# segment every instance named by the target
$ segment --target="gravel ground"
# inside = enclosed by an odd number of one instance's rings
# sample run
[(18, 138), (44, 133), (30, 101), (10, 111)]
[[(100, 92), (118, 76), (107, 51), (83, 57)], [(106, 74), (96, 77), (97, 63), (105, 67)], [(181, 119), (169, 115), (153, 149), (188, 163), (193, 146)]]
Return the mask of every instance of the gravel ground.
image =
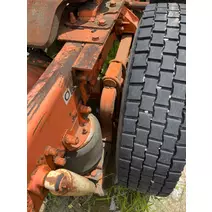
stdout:
[(186, 212), (186, 168), (185, 168), (181, 177), (175, 189), (171, 194), (171, 195), (165, 198), (159, 198), (155, 199), (151, 202), (154, 204), (150, 207), (150, 212)]

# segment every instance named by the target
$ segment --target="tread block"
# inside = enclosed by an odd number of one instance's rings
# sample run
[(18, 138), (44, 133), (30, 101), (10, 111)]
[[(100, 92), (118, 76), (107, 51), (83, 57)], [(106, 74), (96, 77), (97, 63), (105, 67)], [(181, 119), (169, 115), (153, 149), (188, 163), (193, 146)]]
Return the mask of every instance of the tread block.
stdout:
[(180, 27), (180, 34), (185, 35), (186, 35), (186, 24), (181, 24)]
[(184, 35), (180, 35), (180, 39), (179, 46), (180, 48), (184, 48), (185, 50), (186, 46), (186, 36)]
[(171, 164), (171, 160), (173, 155), (174, 154), (163, 150), (160, 151), (160, 156), (158, 160), (160, 162), (164, 164), (170, 165)]
[(160, 184), (164, 183), (164, 182), (166, 178), (166, 176), (159, 175), (155, 174), (153, 180), (153, 181), (157, 183), (162, 183)]
[(158, 155), (159, 154), (159, 150), (161, 143), (162, 142), (159, 142), (149, 139), (149, 145), (148, 143), (147, 153), (152, 153), (150, 154)]
[(135, 141), (140, 144), (146, 145), (147, 143), (148, 136), (149, 132), (148, 130), (141, 129), (137, 129), (137, 131)]
[(155, 94), (156, 94), (156, 88), (158, 80), (153, 78), (147, 78), (146, 76), (145, 81), (144, 87), (143, 91), (148, 93)]
[(168, 17), (171, 18), (179, 18), (180, 16), (180, 15), (179, 11), (169, 11), (168, 13)]
[(123, 181), (119, 180), (118, 183), (120, 186), (127, 187), (127, 183)]
[(178, 182), (167, 182), (166, 180), (165, 187), (169, 189), (174, 189), (177, 183)]
[[(166, 22), (155, 22), (154, 29), (153, 27), (153, 32), (161, 32), (165, 33), (166, 31)], [(163, 8), (158, 8), (161, 9)]]
[(155, 24), (154, 23), (153, 17), (149, 17), (151, 18), (142, 19), (142, 22), (140, 26), (143, 27), (151, 27)]
[(141, 171), (140, 170), (133, 167), (131, 167), (130, 170), (130, 175), (135, 177), (139, 177), (140, 178)]
[(143, 165), (142, 175), (149, 176), (151, 176), (152, 177), (155, 170), (154, 168), (147, 166)]
[(127, 99), (132, 100), (139, 100), (141, 99), (142, 89), (143, 86), (129, 86), (128, 90), (128, 94)]
[(169, 172), (169, 174), (167, 180), (168, 181), (178, 181), (181, 175), (181, 173)]
[(165, 40), (165, 46), (164, 53), (170, 54), (177, 55), (177, 46), (178, 42), (176, 41), (171, 40), (167, 40), (166, 42)]
[(177, 83), (174, 82), (173, 85), (174, 85), (174, 89), (172, 95), (172, 97), (183, 100), (185, 100), (186, 89), (186, 85), (185, 84)]
[(182, 9), (186, 9), (186, 4), (179, 4), (181, 10)]
[[(138, 39), (150, 39), (152, 35), (152, 28), (151, 27), (149, 28), (144, 28), (140, 29), (139, 33), (138, 34)], [(144, 15), (146, 14), (145, 12)]]
[(144, 39), (146, 40), (138, 40), (136, 46), (135, 51), (136, 53), (141, 52), (149, 52), (150, 48), (149, 46), (150, 42), (150, 40), (148, 39)]
[(133, 67), (146, 67), (147, 63), (146, 64), (147, 57), (147, 53), (144, 53), (140, 54), (136, 54), (134, 58), (133, 65)]
[(165, 21), (166, 23), (167, 19), (167, 14), (156, 14), (155, 19), (155, 21), (160, 21), (161, 22)]
[(153, 38), (152, 36), (151, 44), (158, 45), (159, 45), (163, 46), (164, 42), (165, 33), (153, 33)]
[(152, 189), (157, 189), (158, 191), (159, 192), (163, 185), (159, 183), (153, 182), (155, 183), (152, 183), (150, 191)]
[(165, 36), (165, 37), (169, 39), (173, 39), (178, 40), (179, 33), (179, 29), (171, 28), (167, 28), (167, 32)]
[(147, 67), (146, 75), (154, 76), (158, 77), (156, 76), (159, 76), (159, 72), (160, 68), (158, 67), (160, 67), (160, 63), (155, 61), (148, 61), (147, 64), (148, 64)]
[(168, 6), (169, 10), (174, 10), (178, 11), (179, 9), (179, 7), (177, 3), (168, 3)]
[(174, 157), (176, 159), (178, 159), (185, 160), (186, 156), (186, 147), (182, 146), (177, 146), (176, 149), (176, 153)]
[(168, 115), (179, 118), (182, 118), (182, 112), (184, 107), (184, 103), (175, 101), (174, 100), (170, 100), (170, 104), (171, 104), (169, 113), (168, 114)]
[(146, 146), (135, 143), (134, 144), (133, 156), (141, 157), (144, 158), (145, 156)]
[(171, 171), (179, 172), (183, 171), (184, 167), (186, 163), (187, 162), (183, 161), (173, 160), (172, 167), (171, 166)]
[(165, 126), (154, 123), (151, 123), (151, 131), (149, 137), (160, 140), (162, 140), (163, 133)]
[(162, 189), (160, 194), (158, 195), (165, 197), (166, 197), (170, 194), (172, 193), (173, 189), (168, 188), (164, 187), (162, 188), (164, 189)]
[(180, 23), (182, 24), (186, 24), (186, 16), (185, 15), (181, 15)]
[(154, 106), (154, 112), (153, 121), (154, 121), (165, 124), (166, 122), (166, 114), (168, 110), (167, 108), (156, 106)]
[(142, 193), (146, 193), (150, 185), (150, 182), (149, 184), (140, 182), (139, 186), (138, 187), (138, 191), (140, 191)]
[(125, 115), (127, 116), (138, 117), (139, 109), (139, 103), (135, 102), (127, 102), (126, 105), (126, 110)]
[(152, 177), (148, 176), (144, 176), (144, 174), (141, 178), (141, 182), (148, 183), (150, 183), (152, 179)]
[(156, 6), (156, 4), (148, 4), (145, 9), (145, 11), (148, 11), (155, 10)]
[(156, 13), (163, 14), (167, 14), (167, 8), (163, 7), (162, 9), (162, 7), (159, 7), (156, 9)]
[(143, 83), (144, 81), (144, 75), (145, 69), (139, 68), (141, 69), (133, 69), (132, 72), (130, 80), (130, 83)]
[(177, 139), (177, 138), (167, 135), (162, 136), (164, 137), (163, 142), (161, 149), (163, 150), (167, 150), (173, 152), (175, 150), (175, 146)]
[(123, 131), (126, 132), (135, 133), (136, 125), (136, 119), (134, 119), (124, 118), (124, 122)]
[(177, 142), (178, 145), (186, 145), (186, 130), (182, 129), (180, 131), (180, 138)]
[(176, 65), (176, 73), (174, 77), (174, 79), (179, 80), (185, 82), (186, 82), (186, 66), (178, 65)]
[(142, 99), (140, 108), (146, 111), (150, 111), (153, 112), (153, 106), (155, 99), (155, 97), (147, 95), (142, 95)]
[(187, 112), (183, 111), (183, 120), (182, 127), (186, 128), (186, 113)]
[(121, 168), (119, 167), (118, 171), (119, 175), (120, 176), (124, 178), (124, 177), (128, 177), (128, 175), (129, 171), (127, 169)]
[(169, 55), (163, 55), (163, 59), (161, 69), (173, 71), (174, 72), (175, 68), (174, 70), (175, 62), (175, 56)]
[(184, 49), (178, 49), (178, 55), (177, 62), (180, 63), (186, 64), (186, 50)]
[(139, 117), (138, 126), (144, 127), (150, 129), (150, 124), (152, 117), (152, 115), (148, 113), (140, 112), (139, 113)]
[(179, 28), (180, 26), (180, 22), (179, 18), (168, 18), (168, 22), (167, 27), (172, 27)]
[(162, 87), (168, 88), (172, 88), (173, 74), (174, 73), (165, 72), (161, 71), (160, 74), (160, 78), (159, 83), (158, 85)]
[(156, 103), (161, 105), (168, 106), (169, 106), (169, 97), (171, 93), (171, 91), (163, 89), (157, 89), (157, 94)]
[(137, 183), (136, 183), (129, 181), (128, 183), (128, 187), (133, 190), (136, 190), (137, 188)]
[(120, 168), (121, 167), (129, 170), (130, 166), (130, 161), (123, 159), (119, 159)]
[(131, 165), (136, 168), (141, 169), (143, 165), (144, 159), (133, 156), (132, 157), (132, 161)]
[(157, 174), (166, 176), (166, 175), (169, 170), (169, 166), (162, 164), (158, 163), (157, 166), (155, 173)]
[(163, 47), (157, 46), (151, 46), (150, 54), (149, 55), (149, 59), (157, 60), (161, 60), (162, 58), (162, 53)]
[(146, 153), (146, 157), (144, 163), (144, 164), (152, 167), (156, 167), (157, 159), (158, 157), (154, 155)]
[(180, 12), (181, 15), (186, 15), (186, 10), (184, 9), (183, 8)]
[(128, 147), (132, 148), (133, 146), (133, 142), (134, 136), (132, 135), (122, 133), (122, 136), (121, 143), (124, 147)]
[(132, 160), (131, 159), (132, 150), (127, 148), (121, 147), (120, 150), (120, 158), (128, 160)]
[(172, 134), (177, 136), (179, 131), (179, 129), (181, 122), (182, 121), (170, 118), (167, 118), (167, 126), (165, 130), (166, 133)]
[(168, 7), (168, 4), (166, 3), (158, 3), (157, 5), (158, 9), (159, 7), (166, 8)]

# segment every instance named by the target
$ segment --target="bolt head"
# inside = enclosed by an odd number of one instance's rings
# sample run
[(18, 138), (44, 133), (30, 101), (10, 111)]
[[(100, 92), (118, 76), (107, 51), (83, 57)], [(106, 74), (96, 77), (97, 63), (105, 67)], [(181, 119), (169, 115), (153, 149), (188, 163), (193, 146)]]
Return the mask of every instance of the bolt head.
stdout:
[(93, 35), (92, 38), (93, 41), (99, 40), (99, 36), (95, 35)]
[(115, 7), (116, 6), (116, 2), (113, 0), (111, 0), (110, 3), (110, 7)]
[(100, 19), (99, 21), (99, 25), (102, 26), (106, 25), (106, 23), (105, 19)]

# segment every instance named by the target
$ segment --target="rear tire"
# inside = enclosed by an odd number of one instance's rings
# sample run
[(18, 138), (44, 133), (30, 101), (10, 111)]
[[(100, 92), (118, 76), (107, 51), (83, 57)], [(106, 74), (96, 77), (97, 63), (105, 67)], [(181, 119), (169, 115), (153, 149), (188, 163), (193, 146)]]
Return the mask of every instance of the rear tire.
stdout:
[(134, 39), (124, 85), (120, 115), (117, 142), (117, 176), (118, 184), (134, 189), (143, 193), (147, 193), (152, 195), (167, 196), (173, 191), (185, 166), (186, 152), (186, 126), (185, 122), (186, 118), (186, 42), (186, 15), (185, 4), (159, 4), (149, 4), (144, 11), (143, 18), (140, 22)]

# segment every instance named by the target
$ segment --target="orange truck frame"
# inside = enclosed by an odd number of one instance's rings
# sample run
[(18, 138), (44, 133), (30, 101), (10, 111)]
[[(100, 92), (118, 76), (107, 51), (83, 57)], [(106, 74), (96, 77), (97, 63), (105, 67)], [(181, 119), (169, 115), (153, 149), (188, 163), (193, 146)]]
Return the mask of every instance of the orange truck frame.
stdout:
[[(28, 18), (27, 40), (28, 44), (27, 71), (28, 82), (27, 87), (28, 94), (27, 99), (27, 119), (28, 123), (27, 138), (27, 145), (28, 149), (27, 156), (27, 203), (28, 211), (38, 211), (44, 199), (49, 191), (56, 195), (67, 196), (85, 195), (91, 193), (103, 194), (102, 185), (105, 150), (103, 143), (111, 143), (115, 137), (113, 132), (114, 126), (117, 127), (117, 122), (123, 85), (128, 58), (133, 38), (139, 23), (139, 19), (131, 9), (142, 11), (149, 2), (136, 2), (120, 0), (95, 0), (91, 1), (83, 0), (28, 0)], [(100, 80), (99, 75), (115, 40), (121, 40), (115, 58), (110, 62), (104, 77)], [(52, 59), (45, 53), (57, 42), (62, 43), (62, 47), (57, 51), (56, 56)], [(94, 111), (87, 104), (92, 99), (96, 100), (99, 105), (99, 118), (90, 113)], [(86, 150), (88, 142), (91, 148)]]

